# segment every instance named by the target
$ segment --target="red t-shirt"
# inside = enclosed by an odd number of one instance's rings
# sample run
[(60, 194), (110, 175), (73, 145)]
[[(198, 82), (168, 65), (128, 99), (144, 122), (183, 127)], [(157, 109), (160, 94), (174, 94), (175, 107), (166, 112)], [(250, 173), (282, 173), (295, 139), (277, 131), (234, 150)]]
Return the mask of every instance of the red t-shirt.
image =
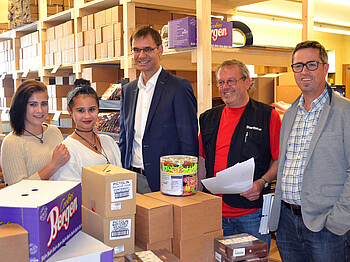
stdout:
[[(229, 151), (232, 136), (242, 114), (246, 107), (235, 108), (231, 108), (226, 105), (223, 110), (222, 115), (220, 121), (216, 144), (215, 160), (214, 167), (214, 176), (216, 176), (216, 173), (223, 170), (227, 168), (227, 159)], [(278, 159), (279, 147), (279, 139), (281, 124), (281, 120), (276, 110), (274, 108), (271, 112), (270, 125), (270, 144), (272, 159), (273, 161)], [(252, 213), (259, 209), (256, 208), (252, 209), (236, 208), (229, 206), (222, 201), (222, 217), (229, 218), (247, 215)], [(204, 151), (201, 134), (199, 134), (199, 155), (205, 158)]]

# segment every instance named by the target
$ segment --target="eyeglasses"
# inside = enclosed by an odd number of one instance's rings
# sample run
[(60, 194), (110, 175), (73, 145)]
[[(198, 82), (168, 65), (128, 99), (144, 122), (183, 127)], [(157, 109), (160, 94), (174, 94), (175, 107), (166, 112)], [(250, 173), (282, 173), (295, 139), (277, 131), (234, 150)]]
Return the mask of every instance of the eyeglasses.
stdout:
[(314, 71), (318, 69), (320, 63), (321, 64), (326, 64), (318, 61), (310, 61), (306, 63), (296, 63), (291, 65), (293, 72), (298, 73), (302, 72), (305, 65), (309, 71)]
[(132, 48), (132, 52), (135, 54), (140, 54), (141, 52), (142, 51), (147, 54), (149, 54), (159, 47), (159, 45), (157, 45), (157, 46), (153, 48), (151, 47), (146, 47), (142, 49), (143, 48)]
[(224, 87), (225, 83), (229, 86), (231, 87), (235, 85), (237, 85), (238, 81), (246, 78), (244, 77), (242, 77), (238, 79), (231, 79), (224, 81), (218, 81), (216, 85), (218, 85), (216, 86), (220, 88)]

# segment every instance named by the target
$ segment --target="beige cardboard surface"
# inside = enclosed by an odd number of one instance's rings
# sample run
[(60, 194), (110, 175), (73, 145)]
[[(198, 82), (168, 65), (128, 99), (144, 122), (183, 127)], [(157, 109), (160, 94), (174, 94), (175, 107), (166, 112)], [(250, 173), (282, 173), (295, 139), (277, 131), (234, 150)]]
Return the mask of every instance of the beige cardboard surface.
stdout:
[(143, 242), (148, 243), (153, 243), (173, 238), (173, 206), (166, 202), (140, 194), (136, 194), (136, 215), (135, 219), (136, 237)]
[(112, 165), (103, 165), (97, 166), (83, 167), (82, 176), (82, 192), (83, 206), (88, 209), (92, 210), (105, 218), (119, 216), (134, 214), (136, 213), (136, 174), (128, 170)]
[(1, 261), (18, 261), (29, 262), (29, 248), (28, 235), (28, 231), (21, 226), (17, 224), (9, 224), (0, 226), (0, 247)]
[(203, 204), (203, 209), (205, 221), (204, 229), (204, 233), (222, 229), (222, 198), (214, 195), (205, 193), (200, 191), (197, 191), (197, 193), (188, 197), (191, 199), (202, 202)]
[(146, 195), (169, 203), (173, 204), (174, 222), (174, 238), (181, 240), (189, 239), (202, 236), (204, 229), (204, 225), (205, 221), (203, 218), (203, 206), (201, 202), (192, 199), (186, 196), (184, 197), (167, 196), (158, 191), (146, 194)]
[(172, 239), (169, 239), (157, 242), (151, 243), (144, 242), (142, 241), (137, 238), (135, 238), (135, 245), (139, 247), (143, 250), (151, 250), (166, 249), (171, 252), (172, 252)]
[(82, 214), (83, 226), (82, 231), (88, 234), (101, 241), (107, 245), (114, 248), (113, 253), (114, 257), (132, 253), (134, 252), (135, 226), (134, 222), (135, 218), (134, 214), (118, 217), (109, 218), (105, 218), (101, 216), (96, 213), (89, 210), (82, 206)]
[(173, 239), (172, 244), (173, 242), (173, 254), (174, 254), (183, 262), (203, 262), (203, 236), (185, 240)]

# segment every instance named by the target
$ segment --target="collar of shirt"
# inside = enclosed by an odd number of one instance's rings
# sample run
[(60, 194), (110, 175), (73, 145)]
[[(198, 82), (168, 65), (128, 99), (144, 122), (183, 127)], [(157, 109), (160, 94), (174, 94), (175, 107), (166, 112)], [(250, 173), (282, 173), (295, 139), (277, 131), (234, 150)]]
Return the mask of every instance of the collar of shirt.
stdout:
[(148, 91), (156, 86), (157, 81), (160, 74), (162, 70), (162, 66), (160, 66), (159, 70), (149, 79), (146, 85), (144, 85), (143, 77), (143, 73), (141, 73), (139, 78), (138, 81), (138, 85), (137, 85), (139, 89), (144, 88)]
[[(328, 88), (325, 88), (321, 95), (317, 98), (311, 103), (311, 107), (310, 111), (316, 111), (321, 110), (326, 101), (329, 96), (327, 89)], [(298, 106), (299, 110), (306, 111), (305, 108), (305, 100), (303, 94), (302, 94), (299, 101)]]

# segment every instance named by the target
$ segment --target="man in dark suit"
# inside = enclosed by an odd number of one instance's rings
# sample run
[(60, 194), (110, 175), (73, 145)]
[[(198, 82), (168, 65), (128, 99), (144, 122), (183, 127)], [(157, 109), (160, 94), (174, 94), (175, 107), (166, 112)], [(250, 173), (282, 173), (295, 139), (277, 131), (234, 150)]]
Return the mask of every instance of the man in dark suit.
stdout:
[(160, 58), (163, 52), (162, 40), (160, 34), (150, 26), (143, 26), (135, 30), (130, 38), (134, 61), (141, 72), (140, 77), (126, 85), (122, 88), (121, 99), (120, 124), (120, 139), (119, 146), (121, 151), (123, 167), (138, 172), (138, 179), (137, 192), (144, 193), (160, 190), (160, 157), (166, 155), (176, 155), (180, 154), (198, 156), (198, 128), (196, 112), (197, 104), (192, 87), (189, 81), (166, 72), (160, 65)]

